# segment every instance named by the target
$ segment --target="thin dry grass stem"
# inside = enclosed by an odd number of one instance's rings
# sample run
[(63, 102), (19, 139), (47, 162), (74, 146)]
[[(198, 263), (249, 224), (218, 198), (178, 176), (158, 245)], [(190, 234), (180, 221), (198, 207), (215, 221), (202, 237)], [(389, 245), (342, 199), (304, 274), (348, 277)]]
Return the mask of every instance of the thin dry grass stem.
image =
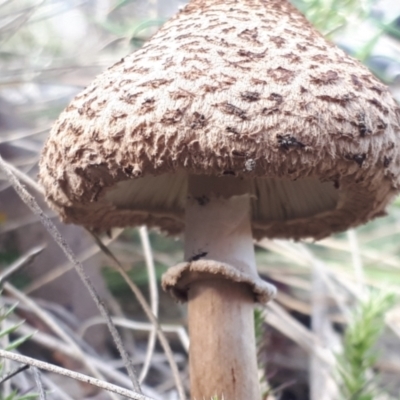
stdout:
[[(347, 323), (349, 323), (351, 319), (351, 309), (338, 294), (338, 288), (344, 289), (359, 301), (365, 300), (365, 286), (360, 292), (360, 287), (356, 285), (348, 279), (353, 277), (346, 275), (339, 271), (330, 268), (320, 260), (317, 261), (323, 266), (325, 281), (330, 292)], [(394, 333), (400, 337), (400, 329), (396, 330), (395, 326), (391, 323), (390, 319), (385, 319), (385, 323), (392, 329)], [(302, 246), (312, 260), (317, 260), (314, 254), (308, 250), (306, 246)], [(376, 282), (366, 281), (364, 285), (368, 284), (373, 287), (375, 286), (380, 287)], [(391, 290), (395, 293), (400, 294), (399, 290), (392, 286)], [(387, 285), (381, 288), (387, 291)], [(328, 273), (333, 278), (331, 279), (328, 278)], [(360, 252), (360, 257), (363, 255)]]
[(319, 273), (321, 278), (329, 291), (330, 294), (335, 301), (340, 310), (341, 310), (342, 314), (347, 321), (351, 318), (351, 311), (349, 307), (345, 302), (338, 292), (337, 288), (327, 272), (331, 270), (324, 262), (316, 257), (306, 246), (301, 244), (296, 244), (302, 252), (307, 258), (309, 262), (314, 268), (318, 268)]
[[(118, 318), (113, 317), (113, 321), (115, 325), (121, 327), (133, 330), (146, 331), (152, 331), (154, 326), (153, 324), (136, 321), (130, 319)], [(178, 337), (180, 341), (185, 352), (188, 353), (189, 349), (189, 337), (184, 327), (178, 325), (162, 324), (160, 326), (163, 332), (168, 333), (175, 333)], [(93, 326), (97, 324), (104, 324), (104, 320), (100, 317), (93, 317), (81, 325), (79, 332), (82, 336), (85, 334), (86, 330)]]
[(31, 196), (19, 181), (0, 155), (0, 167), (6, 174), (10, 182), (24, 203), (30, 208), (33, 213), (37, 215), (44, 226), (62, 250), (69, 260), (74, 266), (79, 276), (95, 302), (100, 312), (107, 322), (107, 324), (117, 348), (120, 353), (134, 388), (137, 392), (141, 393), (141, 388), (128, 355), (123, 345), (119, 334), (112, 322), (111, 317), (85, 272), (82, 265), (78, 260), (71, 249), (54, 224), (45, 214), (43, 210), (39, 206), (33, 196)]
[[(30, 156), (25, 156), (17, 157), (13, 158), (13, 163), (12, 165), (16, 168), (22, 168), (24, 167), (25, 169), (30, 170), (35, 166), (37, 165), (38, 157), (35, 153), (34, 155)], [(0, 175), (1, 180), (5, 180), (5, 175), (1, 172)], [(13, 147), (18, 147), (15, 142), (14, 142), (12, 146)]]
[[(144, 227), (139, 228), (139, 232), (144, 254), (148, 276), (149, 283), (150, 299), (151, 310), (156, 318), (158, 318), (158, 311), (159, 297), (157, 284), (157, 280), (151, 246), (148, 233), (147, 228), (143, 226)], [(139, 381), (142, 382), (144, 381), (150, 368), (151, 360), (154, 351), (156, 339), (157, 332), (157, 328), (153, 325), (149, 336), (145, 360), (140, 374)]]
[[(395, 268), (396, 269), (400, 269), (400, 258), (393, 254), (387, 254), (384, 258), (380, 252), (369, 249), (361, 249), (360, 252), (361, 257), (380, 264)], [(349, 244), (343, 241), (338, 240), (334, 238), (327, 238), (313, 244), (335, 250), (338, 250), (350, 253), (351, 251)]]
[[(166, 253), (158, 252), (152, 249), (152, 254), (154, 261), (155, 261), (168, 267), (172, 265), (176, 265), (181, 258), (181, 254), (177, 255), (173, 255)], [(143, 257), (143, 251), (141, 247), (130, 243), (119, 242), (115, 244), (115, 248), (120, 248), (131, 252), (134, 251), (138, 256)]]
[(368, 246), (372, 242), (378, 241), (386, 238), (390, 238), (400, 233), (400, 210), (393, 209), (391, 214), (395, 219), (395, 221), (384, 224), (381, 226), (375, 226), (372, 232), (366, 231), (368, 232), (360, 232), (358, 236), (359, 241), (362, 246)]
[[(57, 279), (75, 267), (68, 262), (67, 262), (58, 266), (54, 266), (50, 271), (42, 275), (27, 286), (24, 290), (24, 294), (30, 294)], [(86, 261), (100, 252), (98, 245), (93, 245), (76, 256), (78, 260), (82, 263)], [(112, 238), (107, 239), (105, 243), (108, 245), (117, 239), (121, 232), (120, 231), (117, 235)]]
[(356, 233), (354, 229), (350, 229), (347, 233), (348, 240), (352, 258), (352, 263), (360, 296), (365, 297), (365, 277), (362, 259), (360, 253), (360, 249)]
[(41, 374), (37, 367), (31, 367), (33, 374), (35, 382), (37, 389), (38, 395), (40, 400), (46, 400), (46, 396), (43, 385)]
[[(27, 215), (27, 216), (20, 218), (15, 218), (12, 220), (4, 222), (0, 225), (0, 234), (3, 235), (7, 233), (12, 232), (16, 230), (27, 226), (36, 223), (40, 221), (40, 219), (35, 215)], [(52, 217), (54, 216), (49, 216)]]
[(172, 373), (174, 377), (176, 386), (180, 400), (186, 400), (185, 391), (179, 374), (179, 370), (175, 362), (171, 348), (157, 320), (153, 314), (149, 305), (138, 287), (132, 281), (116, 257), (101, 241), (96, 235), (93, 235), (96, 241), (103, 252), (113, 263), (118, 272), (119, 272), (134, 294), (145, 312), (150, 321), (157, 329), (157, 335), (163, 348), (171, 368)]
[[(71, 346), (49, 334), (34, 330), (26, 324), (21, 325), (16, 333), (18, 336), (29, 335), (31, 336), (30, 340), (46, 349), (59, 352), (72, 359), (80, 361), (80, 354)], [(120, 385), (127, 387), (131, 384), (129, 377), (116, 369), (108, 360), (102, 360), (97, 358), (90, 354), (85, 353), (85, 356), (89, 362), (106, 376), (107, 380), (111, 380)], [(12, 324), (5, 324), (5, 327), (10, 327)], [(148, 392), (150, 388), (146, 388)], [(152, 397), (156, 397), (154, 393)]]
[[(304, 278), (295, 275), (293, 276), (289, 275), (289, 273), (281, 273), (280, 275), (278, 271), (272, 271), (272, 272), (265, 268), (265, 272), (275, 281), (280, 282), (286, 285), (288, 285), (294, 288), (299, 289), (306, 291), (310, 291), (311, 289), (311, 285), (309, 281)], [(262, 266), (259, 267), (260, 272), (264, 272)]]
[[(311, 267), (315, 268), (318, 267), (321, 273), (320, 276), (332, 296), (336, 301), (341, 310), (344, 317), (349, 321), (350, 315), (350, 310), (340, 293), (345, 287), (357, 300), (363, 300), (365, 293), (364, 288), (365, 286), (362, 259), (363, 254), (358, 246), (357, 237), (350, 236), (348, 246), (353, 258), (353, 263), (358, 271), (356, 274), (358, 278), (356, 281), (357, 285), (347, 280), (344, 273), (332, 269), (317, 257), (305, 246), (301, 244), (288, 244), (285, 248), (295, 247), (302, 252)], [(328, 390), (323, 390), (323, 395), (314, 396), (315, 398), (322, 399), (326, 397), (329, 393), (333, 393), (327, 398), (337, 398), (337, 385), (331, 377), (332, 373), (328, 369), (329, 374), (326, 381), (332, 389)], [(329, 347), (333, 349), (332, 343), (340, 347), (339, 339), (332, 337), (334, 340), (328, 340)], [(288, 327), (283, 327), (286, 331), (285, 335), (291, 337), (295, 340), (295, 334), (288, 329)], [(388, 318), (385, 323), (394, 330), (396, 329)], [(274, 321), (274, 317), (272, 314), (272, 323), (276, 323), (279, 327), (279, 321)], [(332, 371), (334, 366), (328, 364), (329, 369)], [(318, 377), (318, 385), (323, 380)], [(354, 274), (350, 278), (354, 282)], [(294, 252), (291, 257), (292, 259), (296, 253)], [(280, 254), (285, 254), (281, 250)], [(341, 245), (338, 241), (337, 245)]]
[(77, 380), (119, 395), (124, 396), (129, 399), (138, 400), (154, 400), (143, 395), (97, 379), (93, 378), (89, 376), (66, 369), (41, 361), (15, 353), (0, 349), (0, 357), (35, 367), (44, 370), (61, 375)]
[[(52, 317), (35, 302), (21, 292), (10, 284), (9, 282), (4, 282), (4, 289), (23, 304), (25, 304), (29, 309), (32, 312), (43, 322), (55, 333), (73, 348), (75, 352), (79, 357), (79, 361), (83, 363), (94, 376), (99, 379), (105, 379), (102, 375), (88, 360), (85, 354), (75, 342), (60, 326)], [(114, 395), (110, 394), (113, 399), (118, 400)]]
[(310, 315), (311, 313), (311, 307), (309, 303), (298, 299), (295, 297), (287, 294), (287, 293), (281, 291), (277, 293), (276, 300), (287, 309), (299, 312), (305, 315)]
[[(332, 348), (332, 340), (334, 336), (334, 332), (329, 315), (329, 292), (327, 291), (326, 276), (321, 263), (314, 262), (312, 266), (311, 277), (312, 282), (311, 301), (311, 330), (322, 347), (328, 348)], [(332, 400), (337, 398), (337, 389), (333, 375), (332, 368), (313, 354), (310, 358), (310, 400)]]
[(29, 368), (29, 365), (23, 365), (21, 366), (16, 368), (12, 371), (1, 377), (0, 381), (0, 385), (4, 384), (7, 380), (9, 380), (15, 376)]
[[(360, 294), (356, 286), (355, 286), (353, 281), (349, 279), (351, 276), (341, 273), (338, 271), (331, 271), (332, 275), (335, 280), (336, 284), (350, 294), (354, 298), (358, 300), (361, 300)], [(387, 289), (387, 284), (386, 287)]]
[(55, 383), (54, 383), (52, 379), (49, 379), (46, 375), (42, 374), (42, 378), (43, 382), (48, 389), (56, 395), (58, 399), (63, 400), (75, 400), (70, 396)]
[[(11, 384), (11, 380), (7, 379), (2, 385), (2, 394), (6, 399), (11, 395), (12, 391)], [(9, 344), (9, 335), (7, 334), (0, 338), (0, 348), (6, 348)], [(2, 366), (3, 371), (11, 370), (10, 369), (10, 361), (8, 360), (4, 360), (4, 362)], [(0, 330), (3, 330), (5, 326), (6, 320), (7, 319), (2, 319), (0, 326)], [(0, 298), (0, 306), (3, 306), (3, 300), (4, 299)]]
[(48, 128), (33, 132), (30, 130), (25, 130), (11, 131), (6, 134), (3, 134), (1, 138), (0, 139), (0, 144), (2, 144), (15, 141), (16, 140), (24, 139), (30, 137), (48, 132), (49, 130)]
[(22, 268), (32, 263), (37, 256), (42, 253), (46, 246), (45, 245), (41, 245), (33, 248), (20, 257), (14, 262), (9, 266), (3, 270), (0, 275), (0, 284), (7, 279), (13, 274), (18, 271)]
[(311, 354), (315, 354), (319, 359), (329, 365), (333, 366), (335, 362), (334, 356), (330, 350), (322, 347), (318, 342), (317, 338), (306, 328), (288, 313), (280, 306), (276, 302), (272, 301), (266, 307), (268, 311), (265, 321), (272, 326), (297, 343), (301, 347)]
[(67, 3), (67, 8), (63, 1), (62, 1), (58, 3), (61, 3), (60, 9), (52, 12), (49, 12), (43, 16), (32, 19), (31, 20), (32, 23), (36, 23), (40, 21), (47, 20), (48, 20), (56, 16), (81, 7), (90, 2), (90, 0), (81, 0), (80, 2), (76, 1), (71, 4)]
[[(113, 293), (108, 293), (107, 302), (109, 308), (113, 316), (112, 319), (115, 320), (115, 318), (125, 318), (124, 311), (119, 301), (114, 297)], [(124, 329), (121, 332), (121, 336), (123, 340), (125, 347), (129, 352), (129, 354), (135, 354), (136, 346), (135, 339), (131, 331)], [(84, 337), (85, 333), (80, 336)], [(99, 317), (104, 322), (103, 318)], [(80, 333), (83, 330), (79, 329)], [(80, 323), (80, 327), (83, 325)], [(83, 323), (87, 322), (87, 320)]]
[(26, 174), (20, 171), (20, 170), (10, 163), (9, 163), (4, 160), (2, 160), (3, 165), (6, 165), (11, 172), (22, 182), (28, 186), (33, 189), (38, 193), (44, 195), (44, 192), (42, 187), (36, 182)]
[(309, 266), (307, 262), (303, 257), (298, 258), (298, 252), (293, 250), (293, 248), (289, 247), (289, 242), (271, 240), (269, 239), (263, 239), (256, 244), (262, 248), (269, 250), (286, 258), (294, 262), (298, 265), (305, 267)]
[(386, 315), (385, 322), (387, 325), (400, 340), (400, 309), (398, 308), (396, 309), (392, 310)]
[[(37, 331), (26, 324), (24, 324), (19, 327), (17, 332), (15, 332), (18, 336), (31, 335), (30, 341), (38, 344), (46, 349), (59, 352), (72, 359), (80, 361), (81, 358), (74, 348), (57, 338), (44, 332)], [(108, 360), (103, 360), (95, 357), (91, 354), (85, 353), (85, 356), (88, 362), (89, 362), (110, 380), (119, 385), (126, 387), (128, 387), (131, 383), (128, 376), (118, 370), (116, 366)], [(148, 387), (144, 386), (148, 395), (150, 395), (156, 399), (158, 398), (158, 395)], [(7, 328), (14, 325), (10, 322), (5, 321), (4, 327)], [(129, 321), (125, 324), (121, 324), (121, 326), (125, 325), (129, 328)], [(105, 323), (103, 318), (100, 323)], [(46, 386), (50, 385), (46, 380)], [(44, 375), (43, 378), (47, 378)]]
[(27, 7), (19, 12), (15, 13), (16, 17), (12, 20), (2, 26), (2, 37), (0, 41), (2, 45), (6, 42), (25, 24), (26, 24), (29, 19), (33, 14), (36, 10), (38, 8), (45, 3), (45, 0), (42, 0), (39, 4)]
[[(268, 240), (264, 240), (259, 243), (259, 245), (279, 254), (290, 260), (295, 260), (298, 265), (302, 266), (306, 266), (309, 268), (318, 268), (321, 274), (321, 277), (329, 290), (330, 294), (334, 299), (346, 318), (349, 318), (350, 312), (349, 308), (340, 296), (337, 289), (328, 275), (327, 271), (330, 270), (326, 264), (319, 259), (304, 245), (300, 243), (293, 243), (275, 240), (274, 242)], [(304, 287), (302, 289), (311, 290), (311, 287)], [(285, 282), (287, 284), (291, 283)]]
[(156, 388), (157, 392), (162, 393), (164, 393), (170, 390), (173, 388), (175, 383), (174, 383), (173, 379), (167, 379), (160, 384), (156, 386)]
[[(38, 154), (40, 154), (41, 149), (41, 145), (39, 142), (33, 141), (29, 139), (21, 139), (13, 142), (13, 147), (19, 148), (20, 149), (25, 150), (34, 154), (34, 156), (30, 158), (36, 157), (36, 162), (39, 159)], [(26, 162), (23, 157), (21, 162)]]

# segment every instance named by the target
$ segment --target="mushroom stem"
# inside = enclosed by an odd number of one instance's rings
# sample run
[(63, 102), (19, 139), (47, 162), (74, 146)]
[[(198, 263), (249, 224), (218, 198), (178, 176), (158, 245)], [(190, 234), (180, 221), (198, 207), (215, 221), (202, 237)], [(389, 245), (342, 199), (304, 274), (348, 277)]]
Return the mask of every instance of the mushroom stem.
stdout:
[(201, 281), (193, 284), (189, 291), (189, 301), (188, 306), (190, 342), (190, 368), (191, 398), (197, 400), (205, 399), (210, 400), (217, 394), (219, 400), (257, 400), (261, 398), (259, 389), (253, 315), (254, 303), (250, 290), (245, 284), (235, 283), (221, 279)]
[[(191, 279), (188, 292), (188, 305), (190, 340), (190, 369), (192, 398), (197, 400), (210, 399), (215, 395), (228, 400), (259, 400), (260, 396), (254, 328), (254, 296), (248, 284), (235, 282), (230, 276), (222, 274), (216, 275), (211, 269)], [(227, 177), (221, 178), (198, 176), (189, 177), (188, 198), (186, 211), (185, 258), (190, 261), (204, 259), (227, 264), (240, 273), (251, 276), (256, 273), (255, 259), (250, 220), (250, 199), (247, 182), (235, 178)]]

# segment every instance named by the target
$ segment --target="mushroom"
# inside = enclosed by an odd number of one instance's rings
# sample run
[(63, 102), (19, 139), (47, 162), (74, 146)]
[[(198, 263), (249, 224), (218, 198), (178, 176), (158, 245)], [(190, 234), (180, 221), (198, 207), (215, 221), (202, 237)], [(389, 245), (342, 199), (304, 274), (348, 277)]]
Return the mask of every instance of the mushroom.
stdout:
[(55, 123), (42, 155), (40, 166), (40, 180), (46, 190), (48, 201), (65, 222), (80, 224), (94, 231), (145, 224), (173, 235), (185, 233), (185, 262), (170, 268), (163, 278), (163, 287), (179, 300), (188, 300), (191, 389), (193, 399), (207, 399), (216, 394), (231, 400), (260, 399), (253, 325), (253, 306), (255, 301), (265, 303), (274, 295), (274, 288), (257, 275), (252, 238), (319, 239), (380, 216), (399, 188), (399, 154), (400, 110), (388, 90), (364, 66), (324, 39), (292, 5), (282, 0), (192, 0), (142, 48), (113, 65), (76, 97)]

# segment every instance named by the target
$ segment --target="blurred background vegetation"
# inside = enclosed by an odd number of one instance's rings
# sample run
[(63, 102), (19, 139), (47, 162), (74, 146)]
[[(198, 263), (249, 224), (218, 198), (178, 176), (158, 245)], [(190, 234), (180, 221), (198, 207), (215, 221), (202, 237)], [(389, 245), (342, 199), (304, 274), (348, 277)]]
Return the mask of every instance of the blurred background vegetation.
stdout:
[[(388, 209), (388, 215), (365, 226), (316, 243), (298, 243), (264, 240), (257, 244), (257, 257), (260, 274), (279, 288), (277, 300), (256, 313), (257, 340), (259, 347), (260, 375), (266, 400), (337, 400), (400, 399), (400, 199)], [(115, 317), (125, 344), (138, 371), (142, 371), (145, 393), (155, 399), (178, 399), (171, 371), (161, 347), (152, 345), (152, 329), (142, 309), (123, 280), (87, 233), (80, 228), (61, 225), (44, 204), (40, 190), (35, 183), (40, 150), (54, 120), (71, 99), (99, 73), (125, 55), (137, 49), (171, 16), (187, 2), (176, 0), (0, 0), (0, 153), (58, 226), (81, 260), (98, 291)], [(3, 287), (0, 306), (6, 311), (18, 300), (18, 305), (13, 312), (4, 311), (1, 318), (0, 349), (17, 342), (17, 351), (70, 369), (87, 373), (125, 387), (130, 384), (95, 306), (70, 265), (34, 216), (17, 197), (4, 175), (0, 175), (0, 281)], [(394, 0), (292, 0), (295, 4), (320, 31), (346, 51), (367, 65), (376, 76), (390, 86), (395, 97), (400, 101), (400, 1)], [(176, 304), (159, 289), (161, 274), (183, 258), (181, 240), (138, 229), (115, 232), (104, 239), (130, 277), (142, 290), (165, 329), (186, 388), (188, 384), (185, 306)], [(46, 372), (43, 381), (50, 399), (103, 399), (109, 396), (91, 387)], [(5, 381), (0, 388), (0, 399), (17, 399), (35, 391), (33, 375), (24, 371)], [(4, 361), (0, 369), (4, 375), (16, 366)], [(150, 253), (146, 243), (149, 238), (151, 245)]]

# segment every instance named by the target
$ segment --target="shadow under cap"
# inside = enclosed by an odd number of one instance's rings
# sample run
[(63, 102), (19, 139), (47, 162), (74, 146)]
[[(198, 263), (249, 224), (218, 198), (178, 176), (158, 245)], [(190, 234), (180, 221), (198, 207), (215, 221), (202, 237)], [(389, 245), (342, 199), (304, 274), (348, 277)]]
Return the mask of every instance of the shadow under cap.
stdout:
[(80, 224), (94, 230), (145, 224), (158, 227), (173, 235), (183, 231), (187, 180), (189, 175), (212, 175), (250, 180), (252, 203), (252, 231), (256, 238), (266, 237), (294, 238), (313, 237), (317, 239), (365, 222), (383, 213), (386, 206), (399, 189), (399, 164), (398, 137), (400, 130), (400, 110), (388, 90), (364, 66), (324, 39), (294, 7), (280, 0), (261, 1), (251, 0), (233, 1), (197, 0), (190, 3), (172, 19), (141, 49), (112, 66), (72, 101), (53, 127), (40, 162), (40, 179), (46, 190), (48, 202), (61, 214), (64, 221)]

